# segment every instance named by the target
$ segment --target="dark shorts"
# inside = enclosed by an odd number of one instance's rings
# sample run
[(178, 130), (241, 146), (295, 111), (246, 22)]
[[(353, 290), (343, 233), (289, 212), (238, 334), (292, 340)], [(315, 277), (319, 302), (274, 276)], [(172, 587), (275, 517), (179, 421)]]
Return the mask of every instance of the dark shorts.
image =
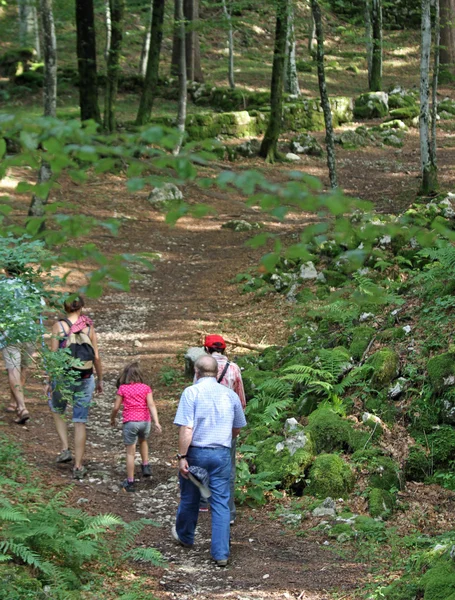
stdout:
[(137, 443), (138, 439), (143, 440), (147, 439), (150, 433), (151, 427), (151, 421), (143, 421), (141, 422), (131, 421), (123, 424), (123, 440), (125, 445), (132, 445)]
[[(95, 379), (93, 375), (88, 378), (82, 379), (72, 386), (70, 390), (72, 397), (71, 403), (73, 408), (72, 422), (86, 423), (88, 419), (88, 414), (92, 398), (95, 388)], [(68, 402), (68, 398), (64, 398), (58, 389), (54, 389), (50, 398), (49, 403), (51, 411), (60, 414), (64, 414), (66, 410)]]

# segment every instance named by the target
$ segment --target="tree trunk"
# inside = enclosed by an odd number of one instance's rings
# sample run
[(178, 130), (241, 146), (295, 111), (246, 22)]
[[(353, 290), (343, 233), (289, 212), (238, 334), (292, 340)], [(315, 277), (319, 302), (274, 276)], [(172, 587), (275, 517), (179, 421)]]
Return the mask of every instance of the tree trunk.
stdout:
[(92, 119), (101, 124), (101, 117), (98, 102), (98, 89), (96, 55), (96, 44), (93, 0), (76, 0), (76, 21), (77, 43), (77, 51), (79, 78), (80, 112), (82, 121)]
[[(183, 8), (184, 12), (184, 17), (187, 22), (186, 27), (186, 34), (185, 38), (186, 50), (187, 80), (192, 81), (196, 81), (202, 83), (204, 80), (201, 66), (199, 37), (197, 30), (197, 26), (199, 19), (199, 0), (184, 0)], [(173, 48), (171, 67), (171, 74), (178, 75), (181, 54), (179, 46), (180, 42), (179, 27), (174, 28)], [(174, 19), (178, 21), (176, 18), (177, 10), (177, 0), (175, 1)]]
[(36, 52), (36, 57), (39, 61), (41, 58), (41, 53), (39, 32), (38, 19), (35, 0), (18, 0), (19, 32), (19, 42), (22, 47), (34, 48)]
[(106, 62), (108, 62), (109, 56), (109, 52), (111, 48), (112, 38), (112, 21), (111, 4), (110, 0), (104, 0), (105, 10), (105, 21), (106, 31), (105, 50), (104, 55)]
[(108, 132), (112, 132), (116, 129), (115, 114), (115, 109), (118, 87), (118, 82), (120, 71), (120, 57), (123, 35), (125, 0), (109, 0), (109, 4), (111, 19), (111, 41), (107, 62), (105, 100), (104, 123), (105, 128)]
[(275, 38), (271, 86), (271, 108), (268, 126), (260, 148), (259, 154), (269, 162), (274, 162), (279, 156), (277, 145), (282, 123), (283, 84), (285, 67), (288, 14), (290, 0), (278, 0), (277, 5)]
[(311, 13), (309, 21), (309, 25), (308, 46), (308, 51), (313, 60), (316, 60), (316, 47), (317, 43), (316, 36), (316, 31), (314, 19), (312, 13)]
[[(57, 54), (55, 28), (53, 14), (52, 0), (40, 0), (40, 12), (41, 16), (44, 46), (44, 81), (43, 100), (44, 116), (56, 118), (57, 83)], [(43, 217), (45, 213), (44, 209), (48, 201), (49, 193), (40, 198), (34, 194), (28, 212), (29, 216)], [(46, 183), (51, 179), (52, 173), (50, 166), (45, 160), (42, 160), (38, 175), (38, 183)], [(39, 230), (44, 231), (45, 226), (44, 220)]]
[(426, 195), (432, 194), (435, 191), (437, 182), (437, 176), (436, 171), (430, 160), (430, 146), (429, 123), (430, 112), (429, 107), (429, 85), (431, 42), (431, 0), (421, 0), (422, 13), (421, 30), (421, 50), (420, 73), (420, 138), (421, 160), (421, 194)]
[(186, 29), (185, 16), (183, 10), (183, 0), (176, 0), (176, 21), (179, 33), (180, 42), (179, 47), (180, 52), (179, 63), (179, 94), (178, 109), (177, 126), (179, 133), (179, 138), (176, 146), (173, 152), (174, 155), (178, 155), (182, 145), (185, 132), (185, 128), (187, 107), (187, 66), (185, 37)]
[(298, 97), (300, 93), (296, 63), (296, 44), (294, 22), (294, 8), (291, 1), (289, 9), (287, 32), (285, 69), (284, 74), (284, 91), (293, 96)]
[(150, 4), (149, 18), (142, 48), (141, 53), (140, 60), (139, 73), (145, 78), (148, 60), (151, 40), (151, 33), (153, 14), (153, 0), (152, 0)]
[(322, 16), (320, 6), (318, 0), (311, 0), (311, 7), (316, 27), (317, 45), (317, 59), (318, 77), (321, 102), (325, 119), (327, 158), (327, 163), (329, 171), (330, 184), (332, 188), (338, 187), (336, 168), (336, 161), (334, 143), (334, 138), (331, 109), (329, 99), (327, 92), (325, 77), (324, 60), (324, 40), (322, 24)]
[(228, 49), (229, 53), (228, 64), (228, 79), (230, 89), (235, 89), (234, 66), (234, 50), (233, 31), (231, 13), (232, 7), (230, 6), (228, 10), (227, 1), (229, 0), (222, 0), (223, 7), (223, 11), (225, 16), (228, 28)]
[(165, 0), (153, 0), (153, 15), (151, 29), (151, 41), (144, 84), (137, 116), (136, 121), (136, 125), (142, 125), (148, 122), (150, 119), (152, 109), (157, 90), (159, 71), (159, 64), (163, 31), (164, 12)]
[(431, 120), (431, 133), (430, 156), (430, 161), (433, 167), (437, 170), (437, 117), (438, 107), (437, 94), (439, 74), (440, 60), (439, 52), (441, 28), (440, 15), (440, 0), (434, 0), (434, 11), (435, 17), (434, 26), (434, 35), (435, 39), (434, 44), (434, 62), (432, 84), (432, 97)]
[(440, 58), (441, 70), (447, 72), (453, 76), (455, 76), (455, 0), (440, 0), (441, 37), (440, 52)]
[(368, 76), (368, 86), (371, 90), (371, 79), (372, 71), (373, 51), (372, 29), (371, 16), (371, 0), (365, 0), (364, 17), (365, 23), (366, 45), (367, 60)]
[(382, 91), (382, 55), (383, 51), (382, 36), (382, 0), (371, 0), (372, 45), (372, 58), (370, 84), (370, 91)]

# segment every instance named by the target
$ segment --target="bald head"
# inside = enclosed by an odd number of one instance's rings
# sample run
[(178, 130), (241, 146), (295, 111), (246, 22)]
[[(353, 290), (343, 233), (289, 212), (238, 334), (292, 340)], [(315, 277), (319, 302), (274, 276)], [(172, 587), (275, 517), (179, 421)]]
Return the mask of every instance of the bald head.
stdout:
[(218, 370), (218, 364), (216, 360), (211, 356), (205, 355), (207, 356), (200, 356), (195, 363), (195, 370), (198, 378), (209, 377), (216, 377)]

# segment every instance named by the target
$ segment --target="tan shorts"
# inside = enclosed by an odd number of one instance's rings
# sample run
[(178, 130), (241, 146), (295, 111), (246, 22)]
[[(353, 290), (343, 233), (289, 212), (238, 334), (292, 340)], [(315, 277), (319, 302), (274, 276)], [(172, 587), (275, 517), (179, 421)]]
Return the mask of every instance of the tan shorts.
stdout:
[(9, 370), (15, 368), (20, 370), (23, 367), (27, 367), (31, 362), (34, 351), (34, 345), (29, 343), (25, 343), (20, 345), (11, 345), (2, 349), (2, 353), (5, 364), (5, 368)]

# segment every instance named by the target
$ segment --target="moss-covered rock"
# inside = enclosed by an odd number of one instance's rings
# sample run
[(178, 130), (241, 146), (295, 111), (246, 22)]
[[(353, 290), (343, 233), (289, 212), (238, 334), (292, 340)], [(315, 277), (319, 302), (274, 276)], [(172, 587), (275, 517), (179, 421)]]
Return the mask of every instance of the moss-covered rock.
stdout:
[(423, 596), (424, 600), (447, 600), (451, 595), (455, 594), (455, 567), (452, 562), (442, 560), (427, 571), (422, 577), (420, 582), (425, 591)]
[(358, 326), (353, 332), (352, 337), (352, 341), (349, 348), (349, 351), (354, 360), (360, 360), (376, 332), (376, 331), (373, 327), (365, 326)]
[(406, 480), (411, 481), (423, 482), (429, 476), (431, 464), (430, 458), (425, 451), (423, 447), (415, 445), (411, 447), (405, 464), (404, 473)]
[(399, 356), (393, 349), (384, 348), (374, 353), (368, 360), (367, 363), (373, 367), (372, 383), (380, 388), (387, 386), (399, 375)]
[(31, 573), (27, 567), (23, 566), (17, 566), (9, 562), (8, 564), (4, 563), (0, 565), (0, 579), (2, 583), (0, 591), (0, 600), (44, 600), (49, 597), (49, 594), (43, 590), (42, 584), (36, 576)]
[(307, 493), (320, 497), (346, 497), (348, 493), (352, 490), (354, 483), (354, 474), (350, 466), (337, 454), (320, 454), (315, 460), (310, 470), (309, 477), (310, 482), (306, 489)]
[(326, 452), (330, 453), (335, 450), (354, 451), (363, 445), (368, 437), (367, 433), (355, 430), (350, 422), (344, 419), (329, 407), (323, 405), (309, 415), (309, 421), (308, 425), (305, 429), (311, 436), (317, 453)]
[(262, 351), (258, 358), (257, 362), (259, 369), (264, 371), (268, 371), (272, 370), (276, 368), (280, 359), (280, 352), (281, 348), (278, 346), (272, 346)]
[(423, 436), (417, 437), (417, 440), (426, 445), (430, 450), (431, 461), (434, 468), (443, 468), (448, 466), (450, 461), (455, 457), (455, 429), (448, 425), (442, 425), (430, 433)]
[(312, 462), (313, 456), (313, 448), (310, 440), (305, 447), (296, 451), (292, 455), (286, 447), (282, 448), (285, 439), (279, 436), (272, 436), (257, 444), (257, 454), (255, 458), (256, 469), (258, 473), (265, 472), (271, 473), (270, 478), (275, 481), (280, 481), (284, 488), (288, 488), (300, 481), (304, 478), (306, 470)]
[(417, 105), (415, 98), (410, 94), (404, 93), (390, 93), (388, 99), (389, 109), (394, 110), (392, 109), (397, 109), (409, 107), (416, 107)]
[(369, 494), (369, 509), (370, 515), (374, 518), (386, 518), (393, 512), (395, 504), (395, 496), (386, 490), (378, 488), (372, 488)]
[(455, 376), (455, 354), (451, 352), (447, 352), (433, 357), (427, 362), (427, 371), (432, 385), (438, 392), (448, 385), (453, 385)]
[(397, 463), (390, 458), (385, 456), (379, 456), (369, 465), (370, 471), (370, 475), (369, 482), (372, 487), (388, 491), (392, 489), (401, 489), (401, 476), (400, 469)]
[(416, 105), (412, 106), (408, 106), (403, 108), (397, 108), (390, 111), (390, 118), (394, 119), (398, 119), (406, 122), (411, 120), (419, 115), (419, 107)]
[(391, 327), (393, 328), (388, 328), (382, 331), (378, 335), (378, 340), (383, 341), (387, 341), (403, 339), (407, 335), (403, 327)]
[[(321, 131), (325, 129), (325, 123), (321, 105), (319, 100), (313, 99), (303, 99), (298, 102), (284, 104), (283, 113), (283, 130), (296, 132), (305, 131)], [(332, 116), (335, 126), (352, 121), (352, 99), (347, 97), (331, 97), (330, 101), (332, 112)]]
[(371, 92), (360, 95), (360, 97), (355, 100), (354, 109), (354, 116), (358, 118), (368, 119), (369, 118), (384, 118), (388, 113), (389, 108), (388, 105), (388, 95), (383, 92)]

